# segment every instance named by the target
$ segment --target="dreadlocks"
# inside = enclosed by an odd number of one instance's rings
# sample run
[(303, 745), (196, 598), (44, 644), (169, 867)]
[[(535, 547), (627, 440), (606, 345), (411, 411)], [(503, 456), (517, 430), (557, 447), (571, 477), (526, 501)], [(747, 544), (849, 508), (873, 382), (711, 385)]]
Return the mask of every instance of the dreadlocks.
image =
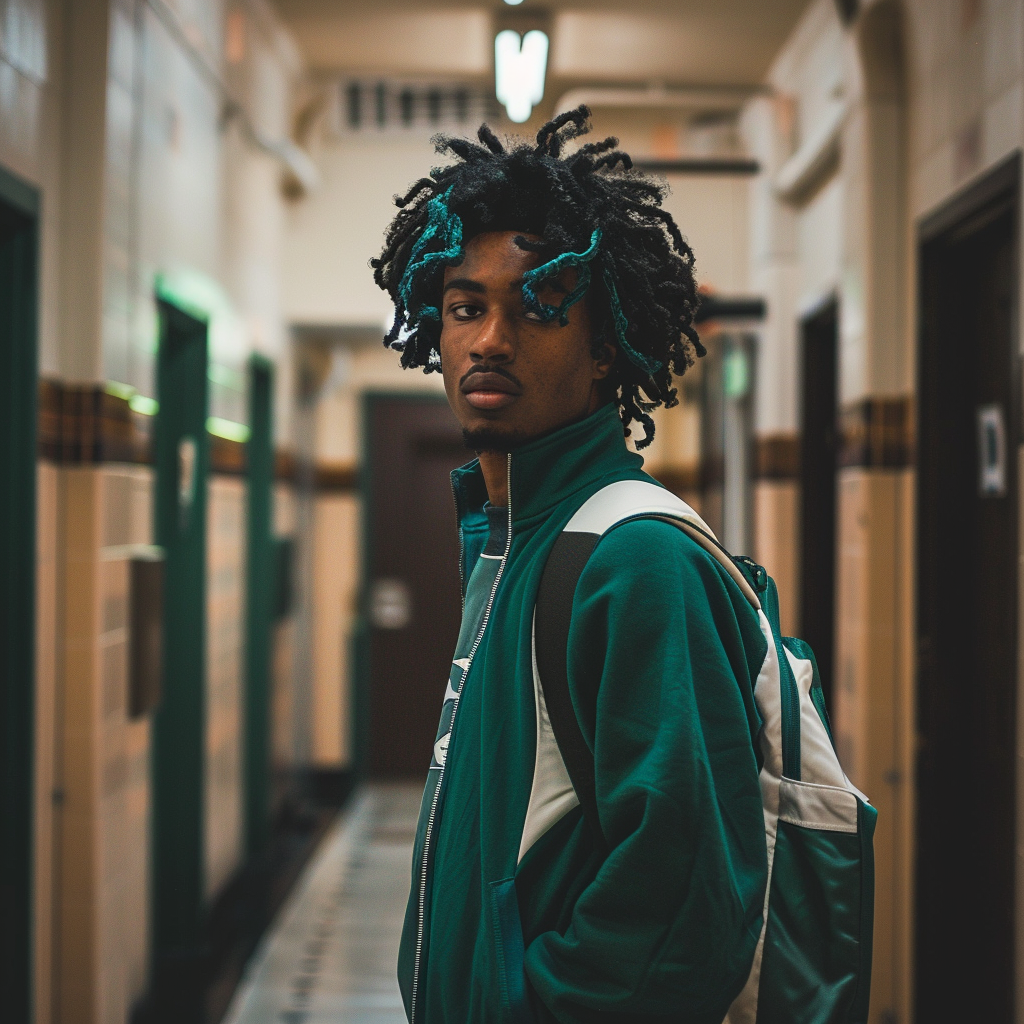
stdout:
[[(388, 229), (381, 257), (371, 260), (375, 282), (392, 296), (396, 318), (383, 343), (401, 352), (402, 367), (422, 366), (425, 372), (440, 370), (441, 296), (444, 268), (462, 262), (464, 243), (477, 234), (493, 231), (522, 231), (539, 239), (516, 238), (518, 247), (538, 254), (541, 264), (524, 276), (523, 303), (542, 319), (566, 324), (568, 308), (587, 294), (592, 305), (595, 356), (607, 340), (619, 349), (611, 374), (624, 432), (635, 419), (643, 425), (645, 436), (636, 447), (649, 445), (655, 431), (650, 413), (661, 404), (671, 408), (679, 401), (671, 380), (705, 353), (692, 323), (699, 301), (693, 273), (694, 256), (670, 214), (660, 206), (668, 189), (631, 168), (633, 163), (614, 137), (584, 145), (563, 158), (566, 143), (589, 132), (589, 108), (581, 106), (548, 122), (538, 133), (536, 148), (523, 141), (504, 146), (487, 124), (479, 127), (478, 144), (468, 139), (439, 135), (435, 140), (436, 152), (456, 156), (456, 163), (433, 170), (394, 201), (400, 210)], [(557, 307), (539, 302), (538, 286), (570, 267), (577, 268), (577, 284)]]

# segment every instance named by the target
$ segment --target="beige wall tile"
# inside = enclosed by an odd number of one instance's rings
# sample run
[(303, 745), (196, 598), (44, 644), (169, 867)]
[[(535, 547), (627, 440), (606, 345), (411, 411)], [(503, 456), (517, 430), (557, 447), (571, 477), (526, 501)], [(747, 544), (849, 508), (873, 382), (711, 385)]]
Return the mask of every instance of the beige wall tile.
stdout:
[(132, 1004), (145, 990), (148, 959), (148, 887), (149, 723), (127, 718), (128, 565), (121, 545), (131, 542), (132, 501), (146, 490), (134, 486), (144, 475), (126, 467), (88, 468), (59, 470), (63, 502), (61, 536), (62, 613), (65, 639), (60, 666), (58, 786), (64, 793), (59, 809), (57, 946), (60, 968), (56, 994), (57, 1020), (86, 1023), (124, 1021)]
[(54, 778), (56, 751), (57, 689), (58, 513), (59, 470), (53, 464), (39, 463), (37, 473), (36, 603), (34, 856), (33, 870), (34, 900), (34, 980), (35, 1024), (52, 1024), (54, 886)]
[(42, 142), (41, 120), (42, 116), (43, 89), (40, 83), (28, 77), (5, 59), (0, 58), (0, 162), (16, 173), (31, 180), (37, 180), (40, 173), (40, 150)]
[(839, 485), (836, 665), (837, 671), (833, 718), (838, 751), (846, 773), (880, 811), (875, 838), (876, 873), (875, 949), (872, 985), (872, 1019), (904, 1004), (909, 980), (903, 948), (909, 940), (909, 891), (906, 886), (909, 858), (907, 823), (912, 775), (907, 744), (909, 734), (906, 655), (913, 580), (906, 572), (911, 489), (909, 472), (851, 469), (841, 471)]
[(954, 186), (953, 169), (953, 145), (947, 142), (935, 149), (925, 158), (910, 168), (910, 215), (914, 218), (920, 218), (935, 210), (945, 198), (949, 196)]
[(779, 260), (752, 269), (751, 282), (754, 293), (769, 296), (767, 316), (759, 331), (757, 374), (757, 389), (755, 397), (755, 431), (762, 434), (793, 432), (798, 429), (798, 352), (797, 341), (798, 297), (801, 269), (796, 259)]
[(62, 470), (63, 502), (62, 616), (64, 623), (64, 641), (61, 664), (62, 702), (58, 787), (63, 796), (59, 806), (59, 931), (57, 948), (60, 967), (57, 1006), (58, 1020), (86, 1024), (99, 1019), (102, 956), (99, 905), (100, 858), (99, 821), (101, 797), (100, 768), (100, 665), (98, 640), (101, 630), (100, 590), (98, 554), (102, 537), (101, 471), (91, 468)]
[(788, 481), (756, 481), (753, 488), (754, 502), (754, 559), (766, 569), (776, 582), (779, 594), (781, 626), (784, 634), (793, 635), (797, 628), (798, 588), (799, 484)]
[(837, 174), (817, 192), (811, 201), (798, 212), (798, 246), (801, 257), (798, 307), (804, 308), (819, 301), (839, 286), (842, 270), (843, 234), (843, 178)]
[(991, 100), (984, 110), (982, 124), (982, 159), (985, 165), (991, 165), (999, 162), (1021, 147), (1024, 136), (1024, 83), (1018, 80)]
[(244, 479), (215, 476), (209, 479), (207, 519), (207, 718), (205, 826), (207, 897), (214, 897), (239, 866), (243, 857), (242, 844), (244, 689), (243, 685), (245, 624), (246, 488)]
[(360, 528), (359, 499), (352, 495), (321, 495), (315, 502), (313, 578), (313, 717), (312, 761), (318, 767), (330, 768), (345, 767), (350, 763), (352, 684), (349, 657), (359, 576)]
[(987, 0), (984, 6), (983, 47), (984, 90), (986, 97), (992, 98), (1001, 94), (1024, 74), (1024, 6), (1017, 0)]

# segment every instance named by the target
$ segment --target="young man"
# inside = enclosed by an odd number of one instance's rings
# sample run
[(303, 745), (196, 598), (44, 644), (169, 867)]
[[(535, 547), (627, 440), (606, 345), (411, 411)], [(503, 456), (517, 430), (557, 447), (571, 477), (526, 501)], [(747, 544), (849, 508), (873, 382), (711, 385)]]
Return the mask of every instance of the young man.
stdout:
[(399, 977), (412, 1024), (526, 1021), (720, 1024), (748, 979), (762, 925), (767, 863), (756, 741), (759, 722), (752, 691), (767, 648), (755, 613), (722, 565), (680, 530), (665, 522), (642, 518), (611, 530), (596, 544), (579, 580), (572, 606), (567, 668), (573, 705), (593, 763), (597, 821), (586, 821), (553, 738), (537, 677), (533, 646), (534, 610), (544, 563), (562, 529), (588, 499), (613, 481), (651, 481), (623, 440), (637, 420), (650, 442), (652, 408), (677, 402), (672, 382), (702, 351), (691, 321), (698, 301), (690, 250), (661, 204), (663, 187), (635, 173), (613, 138), (563, 155), (564, 143), (586, 132), (589, 112), (583, 107), (545, 125), (533, 146), (504, 147), (485, 125), (476, 143), (444, 138), (438, 146), (458, 159), (417, 183), (403, 200), (374, 273), (396, 302), (396, 323), (385, 342), (402, 351), (402, 365), (442, 371), (448, 398), (478, 459), (452, 474), (462, 546), (464, 613), (424, 796), (413, 860), (413, 882), (399, 959)]

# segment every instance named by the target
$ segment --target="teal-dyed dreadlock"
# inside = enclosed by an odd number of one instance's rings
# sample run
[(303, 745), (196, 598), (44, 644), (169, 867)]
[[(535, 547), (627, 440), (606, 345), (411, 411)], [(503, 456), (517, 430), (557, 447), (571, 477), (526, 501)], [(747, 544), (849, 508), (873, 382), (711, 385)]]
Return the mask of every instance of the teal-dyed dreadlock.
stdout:
[[(589, 248), (583, 253), (566, 252), (524, 274), (523, 294), (526, 307), (539, 315), (545, 323), (558, 317), (560, 324), (565, 327), (568, 323), (568, 310), (586, 294), (591, 280), (590, 263), (597, 254), (601, 236), (600, 228), (594, 228)], [(564, 270), (571, 267), (578, 270), (577, 284), (557, 308), (540, 302), (535, 289), (537, 285), (555, 278)]]
[[(465, 241), (487, 231), (519, 231), (537, 238), (517, 237), (516, 244), (540, 257), (542, 264), (524, 275), (523, 304), (543, 319), (567, 325), (569, 308), (586, 296), (591, 305), (595, 354), (609, 340), (619, 349), (611, 374), (625, 432), (634, 419), (643, 425), (645, 435), (636, 446), (649, 444), (654, 432), (650, 413), (661, 404), (670, 407), (678, 402), (672, 374), (681, 375), (703, 350), (692, 323), (699, 301), (693, 273), (693, 255), (670, 214), (661, 207), (666, 187), (632, 170), (632, 162), (612, 138), (584, 145), (563, 158), (565, 143), (589, 131), (589, 110), (583, 106), (553, 119), (538, 132), (536, 148), (524, 142), (504, 146), (485, 124), (478, 132), (479, 145), (465, 138), (438, 137), (437, 150), (457, 157), (452, 165), (435, 169), (395, 202), (401, 210), (389, 227), (382, 256), (371, 261), (376, 283), (392, 296), (396, 316), (384, 343), (402, 352), (401, 365), (440, 371), (441, 295), (445, 268), (462, 262)], [(540, 285), (569, 268), (577, 269), (576, 284), (556, 307), (539, 301)]]

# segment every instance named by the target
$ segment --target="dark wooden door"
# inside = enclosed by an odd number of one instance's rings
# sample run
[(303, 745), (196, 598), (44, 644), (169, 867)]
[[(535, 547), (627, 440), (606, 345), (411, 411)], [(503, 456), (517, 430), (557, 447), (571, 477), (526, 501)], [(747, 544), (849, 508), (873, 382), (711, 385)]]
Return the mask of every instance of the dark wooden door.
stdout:
[(834, 299), (801, 321), (801, 429), (799, 633), (810, 645), (815, 654), (826, 698), (826, 705), (831, 709), (835, 615), (837, 407), (838, 304)]
[(460, 428), (443, 397), (369, 395), (366, 408), (368, 470), (366, 504), (368, 546), (364, 598), (369, 643), (368, 766), (372, 776), (380, 778), (422, 778), (427, 771), (461, 618), (458, 533), (449, 472), (473, 457), (463, 445)]
[(925, 228), (921, 245), (918, 518), (918, 709), (916, 937), (916, 1020), (974, 1020), (1006, 1024), (1014, 1019), (1015, 815), (1018, 549), (1017, 452), (1020, 438), (1018, 392), (1020, 368), (1016, 337), (1018, 173), (1014, 162)]

